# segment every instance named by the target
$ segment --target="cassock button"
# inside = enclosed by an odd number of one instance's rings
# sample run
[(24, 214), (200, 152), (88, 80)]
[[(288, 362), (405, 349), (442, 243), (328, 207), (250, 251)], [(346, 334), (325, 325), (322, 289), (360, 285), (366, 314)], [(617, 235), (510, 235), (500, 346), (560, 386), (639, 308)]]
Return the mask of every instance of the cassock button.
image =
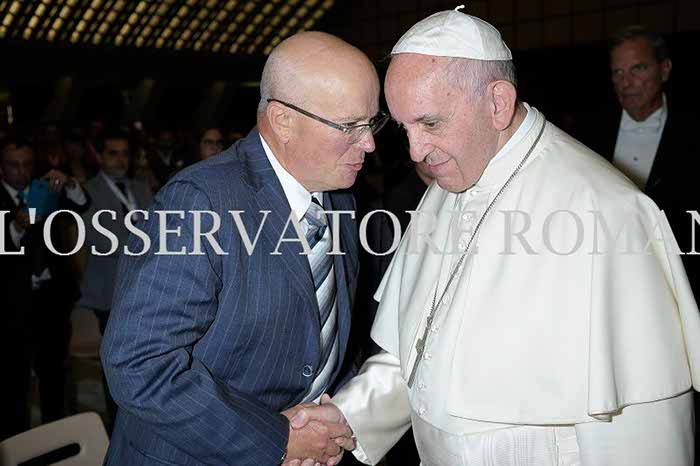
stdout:
[(467, 244), (465, 241), (461, 240), (458, 243), (458, 248), (460, 252), (462, 252), (466, 251), (467, 245)]
[(431, 360), (432, 357), (430, 353), (426, 352), (423, 357), (424, 357), (425, 360)]
[(418, 385), (418, 389), (421, 390), (425, 390), (426, 388), (426, 386), (423, 381), (419, 381)]
[(426, 413), (426, 412), (425, 408), (421, 407), (421, 409), (420, 407), (418, 413), (420, 416), (424, 416)]
[(313, 374), (313, 367), (309, 365), (305, 365), (302, 369), (302, 375), (307, 378), (312, 376)]
[(476, 197), (481, 192), (480, 189), (476, 188), (472, 188), (472, 191), (471, 189), (470, 193), (472, 197)]
[(472, 219), (473, 215), (471, 212), (466, 212), (461, 215), (461, 219), (466, 222)]
[(441, 302), (442, 305), (447, 305), (449, 304), (451, 299), (449, 295), (445, 295), (447, 296), (444, 296)]

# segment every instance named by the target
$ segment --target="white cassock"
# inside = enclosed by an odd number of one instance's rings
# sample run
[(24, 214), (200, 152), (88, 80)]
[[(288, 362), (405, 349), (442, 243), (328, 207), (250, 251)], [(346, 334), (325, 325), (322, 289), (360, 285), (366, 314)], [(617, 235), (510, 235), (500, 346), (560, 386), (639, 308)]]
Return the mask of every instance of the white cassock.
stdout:
[[(655, 204), (606, 161), (551, 124), (533, 108), (526, 106), (529, 114), (509, 143), (495, 156), (476, 185), (463, 193), (451, 193), (431, 184), (374, 298), (381, 302), (371, 336), (386, 351), (368, 360), (361, 370), (333, 399), (347, 417), (360, 445), (355, 455), (363, 462), (376, 464), (412, 424), (423, 465), (545, 466), (556, 465), (628, 466), (691, 465), (694, 454), (692, 387), (700, 374), (700, 317), (674, 239)], [(523, 167), (485, 219), (466, 258), (442, 301), (438, 299), (484, 211), (532, 146), (543, 128), (541, 138)], [(422, 336), (437, 286), (438, 307), (413, 386), (406, 385), (417, 355), (416, 344)]]

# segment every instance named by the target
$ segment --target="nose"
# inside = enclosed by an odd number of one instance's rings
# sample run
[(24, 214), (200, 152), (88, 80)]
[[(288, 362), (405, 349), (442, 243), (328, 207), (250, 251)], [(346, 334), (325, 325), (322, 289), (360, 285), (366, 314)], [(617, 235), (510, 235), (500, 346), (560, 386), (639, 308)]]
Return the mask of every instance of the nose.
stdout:
[(356, 144), (366, 153), (370, 153), (374, 151), (376, 147), (374, 139), (372, 132), (368, 130)]
[(412, 160), (417, 163), (422, 162), (432, 150), (430, 146), (427, 142), (424, 137), (419, 135), (415, 132), (408, 131), (407, 135), (409, 142), (409, 153)]

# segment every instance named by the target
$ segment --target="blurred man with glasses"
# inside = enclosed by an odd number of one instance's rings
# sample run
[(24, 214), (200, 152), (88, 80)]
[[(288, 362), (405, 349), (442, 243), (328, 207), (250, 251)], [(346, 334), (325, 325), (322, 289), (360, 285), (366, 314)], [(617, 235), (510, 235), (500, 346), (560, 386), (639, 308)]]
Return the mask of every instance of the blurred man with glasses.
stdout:
[[(378, 107), (380, 87), (375, 68), (362, 52), (332, 35), (315, 32), (298, 34), (282, 42), (270, 55), (263, 71), (256, 129), (221, 154), (181, 171), (157, 194), (152, 211), (185, 211), (185, 220), (168, 222), (167, 229), (181, 228), (181, 235), (171, 235), (168, 251), (193, 250), (194, 237), (191, 216), (196, 211), (217, 212), (220, 224), (205, 214), (196, 228), (200, 233), (211, 231), (221, 250), (204, 240), (202, 254), (123, 256), (111, 316), (102, 348), (103, 360), (112, 395), (120, 406), (106, 464), (229, 464), (257, 466), (290, 463), (309, 458), (331, 465), (340, 461), (341, 448), (353, 444), (347, 425), (315, 422), (300, 430), (291, 430), (289, 421), (303, 403), (320, 402), (323, 394), (337, 390), (352, 375), (344, 363), (358, 272), (358, 241), (352, 195), (333, 191), (352, 186), (367, 154), (375, 150), (373, 135), (387, 122)], [(161, 231), (155, 221), (141, 225), (157, 251)], [(128, 248), (138, 251), (144, 246), (141, 238), (132, 236)]]

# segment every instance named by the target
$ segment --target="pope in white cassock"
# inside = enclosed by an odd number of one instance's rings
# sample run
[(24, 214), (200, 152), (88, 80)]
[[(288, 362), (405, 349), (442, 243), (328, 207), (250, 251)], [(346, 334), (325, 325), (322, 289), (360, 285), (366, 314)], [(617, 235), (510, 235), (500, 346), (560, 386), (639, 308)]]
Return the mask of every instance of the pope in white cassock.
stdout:
[(606, 161), (550, 123), (543, 114), (517, 98), (511, 54), (497, 30), (480, 19), (455, 11), (444, 11), (415, 24), (395, 45), (384, 86), (392, 116), (407, 132), (413, 161), (426, 161), (437, 180), (429, 188), (375, 296), (380, 305), (371, 336), (384, 351), (367, 361), (360, 372), (326, 405), (301, 411), (293, 426), (315, 419), (345, 418), (357, 438), (356, 458), (375, 465), (412, 424), (423, 465), (543, 466), (548, 465), (678, 466), (694, 464), (693, 386), (700, 376), (700, 318), (674, 239), (655, 204)]

